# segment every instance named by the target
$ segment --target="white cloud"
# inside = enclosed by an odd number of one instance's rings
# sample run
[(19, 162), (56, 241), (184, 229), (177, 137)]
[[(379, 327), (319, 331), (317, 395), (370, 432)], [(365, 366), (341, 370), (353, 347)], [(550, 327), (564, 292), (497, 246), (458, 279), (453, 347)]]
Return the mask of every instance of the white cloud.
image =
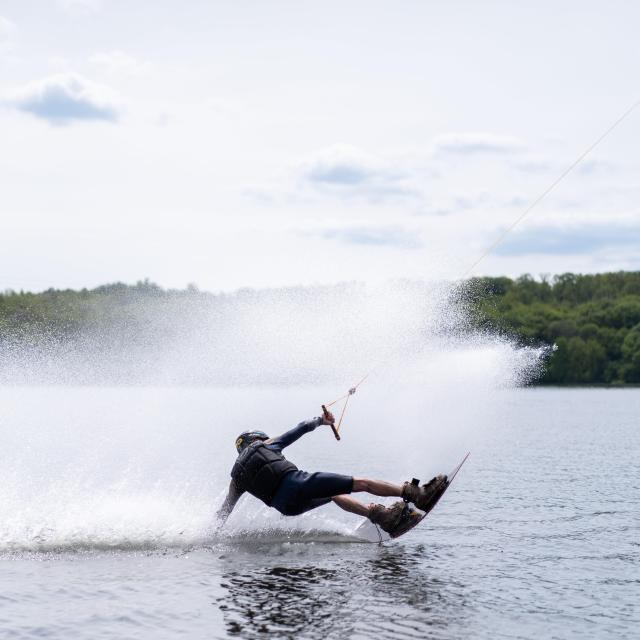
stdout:
[(524, 149), (524, 144), (518, 139), (514, 137), (504, 136), (488, 133), (448, 133), (436, 137), (434, 144), (435, 151), (439, 153), (468, 155), (473, 154), (511, 154), (519, 152)]
[(421, 215), (431, 215), (440, 216), (456, 214), (474, 213), (484, 211), (491, 211), (518, 208), (524, 208), (528, 201), (522, 194), (513, 192), (506, 193), (502, 191), (494, 192), (488, 189), (482, 189), (476, 192), (447, 193), (438, 197), (425, 197), (424, 208), (417, 213)]
[[(564, 158), (564, 160), (551, 160), (538, 155), (528, 155), (520, 156), (514, 160), (513, 167), (519, 171), (530, 174), (559, 173), (568, 167), (575, 158)], [(574, 170), (576, 174), (585, 177), (612, 175), (617, 172), (620, 168), (617, 164), (597, 157), (588, 157), (580, 162)]]
[(342, 243), (353, 245), (360, 245), (372, 247), (392, 247), (404, 249), (416, 249), (422, 247), (422, 242), (414, 229), (410, 229), (397, 225), (350, 225), (323, 229), (315, 234), (325, 239), (338, 241)]
[(116, 122), (121, 114), (120, 101), (112, 90), (107, 87), (90, 82), (78, 74), (67, 73), (50, 76), (15, 89), (8, 94), (6, 103), (19, 110), (33, 115), (55, 125), (63, 125), (78, 121), (97, 120)]
[(145, 74), (150, 70), (151, 66), (149, 62), (137, 59), (120, 50), (114, 50), (109, 52), (97, 53), (89, 58), (89, 62), (98, 65), (106, 70), (110, 74), (115, 75), (119, 74), (133, 76), (139, 76)]
[(375, 158), (352, 146), (346, 145), (334, 145), (320, 151), (302, 165), (302, 173), (307, 180), (316, 184), (345, 186), (362, 184), (374, 178), (381, 170), (381, 163)]
[(615, 164), (611, 162), (597, 158), (587, 158), (580, 163), (577, 168), (577, 171), (579, 175), (590, 177), (596, 174), (602, 175), (605, 174), (611, 174), (615, 172), (617, 168)]
[(318, 152), (300, 165), (299, 171), (304, 183), (323, 193), (349, 198), (358, 197), (373, 201), (379, 201), (395, 198), (416, 197), (416, 193), (409, 183), (408, 175), (393, 168), (378, 158), (350, 145), (333, 145)]

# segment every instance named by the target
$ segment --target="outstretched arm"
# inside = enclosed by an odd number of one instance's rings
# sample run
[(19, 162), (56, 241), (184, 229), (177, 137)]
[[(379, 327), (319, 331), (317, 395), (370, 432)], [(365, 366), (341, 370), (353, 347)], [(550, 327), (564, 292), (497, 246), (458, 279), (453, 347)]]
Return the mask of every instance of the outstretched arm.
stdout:
[(312, 431), (318, 426), (332, 423), (328, 421), (333, 419), (333, 417), (329, 412), (327, 416), (319, 417), (299, 423), (296, 427), (275, 438), (269, 439), (264, 443), (276, 449), (281, 450), (290, 445), (297, 440), (303, 435)]
[(216, 514), (216, 516), (219, 521), (219, 526), (222, 527), (241, 496), (244, 493), (238, 489), (233, 479), (230, 484), (228, 494), (223, 504)]

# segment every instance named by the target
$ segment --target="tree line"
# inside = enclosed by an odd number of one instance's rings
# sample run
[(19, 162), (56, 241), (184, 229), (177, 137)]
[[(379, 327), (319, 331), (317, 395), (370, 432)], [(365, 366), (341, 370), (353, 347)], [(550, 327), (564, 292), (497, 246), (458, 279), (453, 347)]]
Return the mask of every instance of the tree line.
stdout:
[(472, 279), (464, 288), (464, 294), (473, 309), (477, 326), (493, 331), (499, 331), (527, 345), (545, 344), (556, 346), (539, 381), (544, 384), (612, 384), (640, 383), (640, 272), (618, 272), (590, 275), (578, 275), (570, 273), (536, 279), (527, 274), (514, 280), (504, 277)]
[[(471, 312), (472, 329), (502, 334), (526, 346), (555, 345), (538, 384), (640, 384), (640, 272), (619, 272), (592, 275), (565, 274), (537, 279), (527, 275), (514, 279), (503, 277), (474, 278), (464, 283), (458, 290), (457, 300)], [(234, 298), (259, 295), (249, 290), (228, 295), (200, 292), (193, 285), (184, 290), (166, 290), (146, 280), (133, 285), (116, 283), (89, 290), (49, 290), (39, 293), (6, 291), (0, 294), (0, 348), (35, 348), (46, 342), (62, 345), (67, 341), (98, 340), (105, 346), (128, 340), (128, 344), (159, 342), (172, 339), (173, 327), (157, 322), (158, 318), (190, 314), (205, 307), (218, 313)]]

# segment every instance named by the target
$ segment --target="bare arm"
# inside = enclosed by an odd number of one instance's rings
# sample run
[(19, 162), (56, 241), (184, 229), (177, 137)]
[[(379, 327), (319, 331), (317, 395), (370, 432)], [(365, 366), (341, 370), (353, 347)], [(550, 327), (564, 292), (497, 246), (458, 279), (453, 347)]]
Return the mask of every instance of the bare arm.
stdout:
[(241, 496), (244, 493), (238, 489), (234, 481), (232, 480), (229, 486), (229, 490), (226, 498), (223, 504), (216, 514), (216, 516), (219, 521), (219, 526), (222, 527)]

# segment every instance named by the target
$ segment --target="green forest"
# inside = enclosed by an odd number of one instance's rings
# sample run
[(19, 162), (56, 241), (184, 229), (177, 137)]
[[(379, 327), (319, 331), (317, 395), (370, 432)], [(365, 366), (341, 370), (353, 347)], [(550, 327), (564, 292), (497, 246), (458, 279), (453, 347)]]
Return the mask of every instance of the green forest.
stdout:
[(504, 277), (475, 279), (469, 282), (465, 292), (474, 309), (478, 325), (491, 330), (497, 330), (527, 345), (553, 344), (557, 347), (549, 359), (544, 373), (538, 382), (544, 384), (569, 385), (584, 384), (617, 384), (640, 383), (640, 272), (619, 272), (591, 275), (562, 274), (551, 278), (534, 279), (527, 274), (515, 280)]
[[(602, 384), (615, 385), (640, 383), (640, 272), (619, 272), (591, 275), (565, 274), (538, 279), (525, 275), (515, 280), (505, 277), (471, 279), (458, 288), (459, 300), (471, 311), (472, 330), (497, 332), (526, 346), (556, 345), (537, 384), (571, 385), (582, 384)], [(32, 348), (53, 339), (62, 345), (65, 341), (79, 343), (90, 333), (99, 336), (105, 346), (128, 340), (153, 342), (168, 339), (169, 333), (155, 319), (171, 314), (192, 314), (198, 308), (221, 310), (234, 294), (229, 296), (200, 292), (194, 286), (183, 290), (166, 290), (146, 280), (135, 285), (114, 284), (81, 291), (52, 289), (39, 293), (5, 291), (0, 296), (0, 347), (5, 349)]]

